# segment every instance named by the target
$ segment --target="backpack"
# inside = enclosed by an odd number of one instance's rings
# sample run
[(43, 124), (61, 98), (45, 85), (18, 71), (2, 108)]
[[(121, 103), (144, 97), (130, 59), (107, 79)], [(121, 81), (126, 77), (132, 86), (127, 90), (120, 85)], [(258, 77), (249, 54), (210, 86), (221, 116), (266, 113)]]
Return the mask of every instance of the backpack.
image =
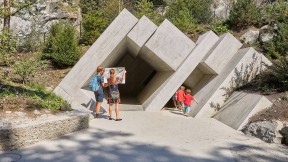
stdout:
[(94, 92), (98, 91), (100, 87), (99, 83), (97, 79), (97, 75), (94, 75), (89, 82), (89, 86), (90, 90)]

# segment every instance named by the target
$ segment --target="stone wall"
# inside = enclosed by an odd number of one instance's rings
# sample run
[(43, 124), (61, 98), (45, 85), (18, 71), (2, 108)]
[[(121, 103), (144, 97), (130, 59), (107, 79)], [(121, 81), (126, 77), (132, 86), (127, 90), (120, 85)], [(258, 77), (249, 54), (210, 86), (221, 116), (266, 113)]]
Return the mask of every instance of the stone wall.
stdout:
[(82, 113), (80, 114), (75, 114), (72, 116), (67, 116), (59, 117), (49, 121), (43, 122), (36, 122), (32, 124), (21, 125), (17, 126), (4, 127), (0, 128), (0, 150), (4, 151), (17, 149), (25, 146), (30, 145), (43, 140), (52, 139), (63, 135), (69, 133), (88, 128), (89, 126), (89, 115)]

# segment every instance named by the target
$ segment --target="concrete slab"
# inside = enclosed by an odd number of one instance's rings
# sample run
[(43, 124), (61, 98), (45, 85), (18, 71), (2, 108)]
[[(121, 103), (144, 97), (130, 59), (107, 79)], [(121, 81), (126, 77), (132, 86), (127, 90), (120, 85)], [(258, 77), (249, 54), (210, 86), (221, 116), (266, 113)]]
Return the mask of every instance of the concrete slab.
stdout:
[(79, 132), (70, 134), (54, 140), (44, 141), (26, 148), (10, 152), (0, 152), (0, 161), (3, 162), (9, 161), (30, 162), (62, 161), (60, 162), (93, 162), (102, 161), (125, 162), (148, 162), (152, 161), (159, 162), (171, 162), (175, 161), (184, 162), (188, 161), (195, 162), (212, 162), (259, 161), (287, 161), (288, 149), (283, 146), (272, 144), (267, 144), (256, 138), (243, 135), (242, 133), (233, 129), (214, 119), (195, 119), (177, 115), (166, 111), (160, 112), (121, 112), (122, 122), (111, 121), (107, 119), (95, 119), (91, 121), (89, 129)]
[(159, 111), (169, 100), (190, 74), (197, 66), (200, 62), (214, 45), (217, 41), (219, 37), (214, 33), (210, 31), (208, 32), (202, 36), (202, 40), (189, 55), (180, 66), (176, 72), (171, 75), (171, 77), (167, 78), (166, 82), (157, 88), (157, 89), (154, 93), (154, 95), (149, 96), (149, 99), (144, 102), (143, 107), (146, 111)]
[(140, 53), (140, 57), (141, 57), (148, 62), (158, 71), (176, 71), (178, 67), (179, 67), (189, 54), (195, 46), (195, 43), (191, 40), (183, 33), (169, 21), (166, 18), (161, 24), (153, 35), (144, 46)]
[(204, 57), (202, 62), (200, 63), (208, 69), (210, 69), (211, 73), (216, 74), (220, 74), (221, 72), (234, 55), (242, 45), (243, 44), (234, 37), (234, 36), (229, 33), (228, 33), (221, 35), (220, 38), (213, 48), (211, 48), (210, 52)]
[(244, 83), (249, 81), (266, 68), (263, 62), (264, 62), (268, 65), (272, 63), (267, 59), (263, 59), (264, 56), (255, 51), (253, 48), (246, 48), (238, 51), (231, 60), (224, 68), (223, 72), (218, 75), (212, 80), (208, 83), (199, 91), (194, 95), (199, 102), (198, 106), (192, 104), (191, 111), (191, 115), (195, 117), (212, 117), (217, 111), (217, 109), (221, 107), (227, 99), (230, 94), (235, 87), (239, 86)]
[(248, 122), (249, 118), (251, 117), (260, 111), (264, 109), (272, 106), (272, 103), (265, 97), (261, 95), (254, 94), (250, 94), (243, 92), (234, 92), (225, 103), (219, 112), (217, 112), (214, 116), (214, 118), (223, 123), (237, 130), (241, 130)]
[(140, 50), (150, 37), (151, 37), (158, 27), (150, 20), (145, 16), (142, 16), (140, 20), (138, 22), (129, 33), (127, 36), (128, 49), (131, 51), (132, 56), (137, 57), (137, 54), (138, 56)]
[(104, 66), (110, 65), (118, 61), (126, 48), (126, 36), (139, 20), (127, 10), (125, 8), (101, 35), (97, 40), (83, 56), (65, 77), (61, 82), (55, 89), (54, 92), (69, 102), (73, 105), (77, 105), (77, 109), (81, 105), (90, 103), (94, 97), (93, 93), (88, 91), (84, 92), (81, 88), (85, 89), (88, 85), (88, 83), (92, 75), (95, 73), (97, 66), (101, 65)]

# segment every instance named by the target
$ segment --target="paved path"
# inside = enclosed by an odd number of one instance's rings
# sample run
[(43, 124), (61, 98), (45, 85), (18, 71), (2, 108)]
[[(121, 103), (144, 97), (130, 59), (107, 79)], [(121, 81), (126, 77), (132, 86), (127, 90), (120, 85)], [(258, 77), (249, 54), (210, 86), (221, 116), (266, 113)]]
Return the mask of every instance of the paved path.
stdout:
[(34, 162), (51, 161), (55, 162), (60, 161), (70, 162), (111, 161), (135, 162), (162, 161), (164, 162), (169, 161), (186, 161), (219, 161), (223, 162), (244, 161), (288, 161), (288, 148), (286, 147), (274, 144), (270, 145), (252, 137), (248, 137), (213, 119), (198, 119), (188, 118), (177, 114), (177, 112), (162, 111), (160, 112), (120, 112), (124, 120), (120, 122), (110, 121), (107, 119), (95, 119), (91, 120), (89, 129), (67, 135), (55, 140), (44, 141), (17, 151), (9, 152), (0, 152), (0, 162), (9, 161)]

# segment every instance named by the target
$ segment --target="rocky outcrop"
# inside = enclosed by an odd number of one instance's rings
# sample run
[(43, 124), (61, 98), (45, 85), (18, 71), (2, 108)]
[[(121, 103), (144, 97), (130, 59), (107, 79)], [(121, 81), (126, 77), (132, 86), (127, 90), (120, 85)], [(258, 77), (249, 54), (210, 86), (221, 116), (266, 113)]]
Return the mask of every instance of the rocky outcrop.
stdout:
[(247, 135), (254, 136), (261, 139), (262, 140), (268, 143), (272, 143), (273, 142), (275, 137), (276, 137), (276, 131), (275, 133), (278, 124), (277, 123), (277, 122), (273, 120), (274, 121), (263, 121), (259, 122), (251, 123), (245, 126), (243, 130), (241, 131), (243, 132)]
[(220, 19), (227, 19), (229, 17), (229, 13), (232, 8), (233, 2), (232, 0), (214, 0), (213, 4), (211, 8), (212, 12), (214, 17)]
[(273, 38), (276, 34), (272, 31), (277, 30), (277, 26), (275, 25), (274, 27), (268, 26), (270, 25), (266, 25), (262, 27), (261, 27), (259, 39), (260, 41), (266, 43), (264, 42), (268, 42), (273, 39)]
[(75, 0), (71, 3), (68, 3), (61, 0), (49, 0), (45, 1), (39, 0), (29, 8), (29, 12), (24, 12), (15, 16), (12, 16), (10, 23), (12, 33), (20, 39), (25, 37), (32, 32), (35, 32), (43, 34), (47, 33), (51, 26), (54, 23), (64, 19), (72, 22), (76, 29), (80, 30), (80, 22), (82, 19), (81, 15), (81, 11), (77, 4), (79, 0)]

